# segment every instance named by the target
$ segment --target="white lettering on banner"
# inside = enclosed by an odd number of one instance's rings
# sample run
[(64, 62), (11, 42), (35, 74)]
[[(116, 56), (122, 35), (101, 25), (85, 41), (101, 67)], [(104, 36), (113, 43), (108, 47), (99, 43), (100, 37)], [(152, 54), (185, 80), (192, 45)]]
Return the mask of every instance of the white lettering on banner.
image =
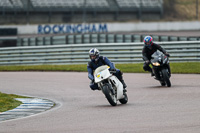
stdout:
[(56, 34), (61, 33), (95, 33), (104, 32), (108, 32), (107, 24), (85, 24), (69, 25), (71, 24), (67, 25), (67, 24), (65, 25), (38, 25), (38, 34), (48, 34), (52, 33)]

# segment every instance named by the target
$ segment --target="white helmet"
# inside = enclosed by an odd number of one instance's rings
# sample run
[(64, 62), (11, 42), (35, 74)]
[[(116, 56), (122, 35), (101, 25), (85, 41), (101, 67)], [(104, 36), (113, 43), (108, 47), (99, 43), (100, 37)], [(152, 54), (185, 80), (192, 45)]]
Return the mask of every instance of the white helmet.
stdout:
[[(97, 48), (91, 48), (89, 51), (89, 56), (91, 60), (94, 61), (98, 61), (100, 52), (99, 51)], [(93, 56), (95, 56), (95, 58), (91, 58)]]

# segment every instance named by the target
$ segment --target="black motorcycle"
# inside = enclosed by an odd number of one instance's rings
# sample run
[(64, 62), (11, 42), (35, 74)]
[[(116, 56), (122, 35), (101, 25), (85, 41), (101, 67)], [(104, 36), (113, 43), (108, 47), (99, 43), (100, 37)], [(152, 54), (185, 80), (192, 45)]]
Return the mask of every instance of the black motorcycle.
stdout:
[(168, 85), (166, 86), (171, 87), (171, 83), (170, 80), (171, 74), (169, 62), (169, 57), (158, 51), (157, 51), (153, 53), (151, 57), (152, 57), (151, 62), (150, 60), (152, 67), (153, 72), (155, 75), (155, 79), (159, 81), (161, 84), (163, 86)]

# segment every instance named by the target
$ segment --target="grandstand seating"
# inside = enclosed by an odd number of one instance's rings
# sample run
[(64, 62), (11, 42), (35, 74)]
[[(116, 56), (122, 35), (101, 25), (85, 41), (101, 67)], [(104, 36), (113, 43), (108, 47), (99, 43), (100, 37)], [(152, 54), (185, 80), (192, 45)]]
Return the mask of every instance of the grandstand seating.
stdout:
[[(119, 20), (120, 21), (129, 21), (134, 19), (138, 19), (143, 20), (148, 19), (158, 20), (162, 17), (163, 13), (163, 0), (0, 0), (0, 14), (3, 14), (0, 17), (0, 24), (13, 23), (47, 23), (56, 22), (60, 23), (67, 22), (77, 22), (79, 23), (87, 20), (87, 22), (101, 22), (106, 21), (106, 22)], [(20, 19), (14, 19), (17, 18), (22, 18)], [(33, 17), (38, 16), (35, 18)], [(151, 16), (154, 15), (154, 17)]]
[(0, 7), (3, 8), (1, 7), (8, 8), (12, 8), (13, 7), (11, 3), (9, 2), (11, 1), (5, 0), (1, 0), (0, 3)]
[(152, 8), (157, 7), (161, 7), (163, 3), (162, 2), (164, 1), (160, 0), (141, 0), (142, 4), (140, 4), (144, 7), (151, 7), (149, 8), (154, 7)]
[(41, 8), (45, 7), (49, 8), (56, 7), (54, 8), (59, 7), (64, 7), (62, 8), (70, 7), (81, 8), (85, 6), (86, 7), (96, 7), (94, 8), (98, 7), (100, 8), (101, 7), (109, 7), (109, 5), (107, 1), (105, 0), (85, 0), (87, 1), (83, 0), (31, 0), (32, 6), (37, 8), (40, 7), (38, 8), (42, 7)]
[(162, 5), (162, 0), (116, 0), (117, 3), (120, 8), (132, 8), (137, 7), (137, 8), (141, 6), (142, 7), (151, 7), (149, 8), (154, 7), (161, 7)]
[(81, 7), (83, 5), (83, 1), (85, 0), (72, 0), (74, 1), (68, 0), (55, 0), (57, 1), (53, 0), (31, 0), (31, 2), (33, 6), (34, 7), (39, 8), (37, 7), (42, 7), (40, 8), (45, 7), (49, 8), (56, 7)]
[[(108, 1), (106, 0), (29, 0), (31, 5), (34, 7), (32, 8), (58, 8), (62, 7), (64, 8), (68, 7), (79, 8), (83, 8), (84, 6), (90, 8), (105, 8), (112, 7), (112, 5), (109, 5)], [(115, 0), (119, 8), (132, 8), (136, 7), (139, 8), (140, 6), (147, 7), (161, 7), (163, 3), (163, 0)], [(1, 0), (0, 3), (0, 7), (9, 8), (23, 8), (23, 4), (21, 0)]]
[(109, 7), (109, 5), (107, 1), (105, 0), (87, 0), (86, 6), (89, 7), (101, 7), (99, 8), (103, 7), (106, 8), (104, 7)]
[(10, 0), (13, 6), (13, 7), (18, 8), (23, 8), (23, 4), (22, 4), (21, 0)]
[(117, 3), (120, 8), (126, 8), (131, 7), (129, 8), (135, 7), (139, 7), (140, 5), (140, 0), (116, 0)]
[(22, 4), (21, 0), (1, 0), (0, 3), (0, 7), (9, 8), (23, 8), (23, 4)]

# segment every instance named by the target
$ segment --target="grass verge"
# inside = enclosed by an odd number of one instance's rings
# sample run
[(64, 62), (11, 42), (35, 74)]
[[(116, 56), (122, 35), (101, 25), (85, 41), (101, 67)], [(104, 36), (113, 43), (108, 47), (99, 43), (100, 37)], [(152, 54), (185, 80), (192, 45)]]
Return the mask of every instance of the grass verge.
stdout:
[(25, 98), (25, 97), (12, 94), (8, 94), (2, 93), (0, 91), (0, 112), (2, 112), (13, 109), (20, 105), (22, 102), (17, 100), (14, 99), (16, 98)]
[[(0, 71), (71, 71), (82, 72), (86, 72), (87, 70), (87, 66), (86, 64), (84, 65), (45, 65), (27, 66), (0, 66)], [(182, 63), (170, 63), (172, 73), (183, 73), (181, 74), (187, 73), (196, 74), (200, 74), (200, 62), (184, 62)], [(136, 63), (132, 64), (116, 64), (116, 67), (124, 72), (131, 73), (144, 73), (143, 67), (143, 63)]]

